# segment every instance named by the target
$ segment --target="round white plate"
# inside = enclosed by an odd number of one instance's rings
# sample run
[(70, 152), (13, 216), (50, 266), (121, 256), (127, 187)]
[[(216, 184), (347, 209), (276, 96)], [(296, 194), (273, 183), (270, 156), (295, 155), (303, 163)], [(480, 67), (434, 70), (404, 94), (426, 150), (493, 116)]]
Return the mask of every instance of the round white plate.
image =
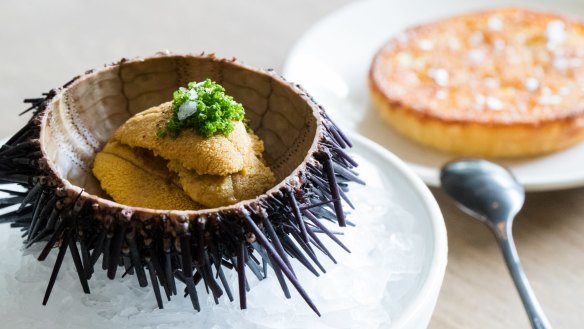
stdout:
[[(362, 299), (381, 298), (382, 310), (386, 311), (388, 318), (382, 328), (401, 329), (426, 328), (434, 308), (444, 276), (447, 259), (447, 237), (442, 215), (433, 196), (425, 185), (402, 161), (382, 147), (360, 136), (351, 136), (355, 146), (349, 152), (361, 163), (357, 170), (368, 186), (353, 184), (349, 194), (356, 207), (347, 217), (358, 226), (346, 228), (344, 239), (353, 252), (349, 255), (333, 245), (331, 249), (340, 264), (325, 264), (329, 272), (310, 282), (305, 287), (310, 294), (310, 287), (330, 282), (334, 287), (330, 292), (349, 294), (360, 294)], [(256, 302), (257, 294), (275, 288), (265, 282), (249, 282), (253, 287), (248, 297), (248, 311), (239, 311), (237, 302), (222, 301), (229, 306), (214, 306), (212, 299), (202, 301), (203, 313), (195, 314), (189, 299), (176, 296), (161, 310), (157, 309), (152, 289), (138, 287), (132, 276), (109, 281), (98, 267), (89, 283), (92, 294), (84, 295), (79, 284), (71, 257), (66, 256), (47, 307), (40, 304), (57, 253), (55, 249), (44, 263), (35, 259), (42, 248), (42, 244), (35, 244), (31, 249), (23, 250), (20, 230), (10, 228), (8, 224), (0, 224), (0, 315), (3, 327), (10, 328), (143, 328), (223, 328), (226, 316), (237, 319), (237, 324), (229, 328), (345, 328), (347, 324), (334, 325), (338, 313), (327, 313), (328, 304), (319, 296), (314, 296), (323, 314), (323, 318), (317, 318), (297, 295), (284, 306), (297, 303), (285, 316), (275, 319), (255, 305), (271, 306)], [(350, 257), (364, 252), (362, 246), (366, 246), (369, 257), (391, 256), (391, 260), (375, 258), (374, 264), (385, 264), (381, 272), (390, 273), (391, 279), (380, 289), (357, 291), (364, 281), (355, 279), (349, 286), (335, 287), (333, 279), (335, 275), (346, 278), (346, 271), (334, 271), (335, 267), (356, 261), (355, 273), (362, 272), (369, 273), (368, 262)], [(344, 311), (359, 317), (360, 311), (352, 306)], [(389, 232), (378, 239), (371, 239), (371, 232), (384, 232)], [(376, 285), (379, 280), (376, 276), (370, 284)], [(280, 306), (282, 301), (273, 301), (272, 305)], [(374, 241), (394, 241), (375, 244)], [(254, 321), (262, 321), (259, 327)], [(360, 244), (352, 243), (351, 237)], [(201, 289), (200, 296), (206, 296)]]
[[(390, 38), (410, 26), (468, 11), (503, 5), (518, 5), (531, 8), (552, 11), (584, 19), (584, 3), (578, 0), (556, 0), (552, 1), (534, 0), (511, 1), (457, 0), (439, 0), (435, 1), (419, 0), (357, 1), (333, 13), (318, 23), (303, 36), (290, 53), (284, 68), (285, 77), (304, 86), (327, 110), (340, 127), (358, 132), (387, 148), (403, 160), (430, 186), (439, 186), (439, 169), (454, 156), (435, 151), (412, 142), (398, 135), (383, 122), (371, 105), (367, 84), (367, 72), (372, 58), (377, 50)], [(528, 191), (562, 189), (584, 185), (584, 142), (567, 150), (550, 155), (519, 160), (504, 160), (496, 161), (511, 169), (518, 179)]]

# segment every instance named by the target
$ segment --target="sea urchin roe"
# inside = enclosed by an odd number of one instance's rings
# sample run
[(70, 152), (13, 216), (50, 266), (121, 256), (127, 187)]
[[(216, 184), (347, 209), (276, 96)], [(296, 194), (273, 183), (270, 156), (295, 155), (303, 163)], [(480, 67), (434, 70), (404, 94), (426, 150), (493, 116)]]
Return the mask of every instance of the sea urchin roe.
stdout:
[(181, 88), (173, 93), (172, 111), (172, 115), (164, 127), (158, 130), (157, 135), (161, 138), (167, 136), (175, 138), (180, 134), (183, 129), (193, 129), (201, 135), (205, 137), (210, 137), (218, 134), (222, 134), (228, 136), (234, 129), (233, 121), (239, 121), (243, 120), (245, 113), (243, 106), (235, 101), (231, 96), (225, 94), (225, 89), (220, 85), (209, 79), (202, 82), (192, 82), (188, 84), (188, 88)]
[(181, 164), (188, 169), (194, 170), (199, 174), (225, 175), (234, 173), (243, 170), (251, 151), (252, 142), (242, 122), (238, 121), (233, 122), (234, 130), (227, 136), (219, 134), (207, 138), (191, 129), (185, 129), (175, 138), (160, 138), (156, 136), (157, 129), (164, 126), (165, 122), (169, 121), (173, 114), (171, 102), (167, 102), (137, 114), (124, 123), (114, 134), (111, 138), (127, 145), (152, 150), (154, 154), (167, 159), (180, 159)]
[(102, 151), (97, 154), (94, 162), (93, 173), (99, 180), (102, 188), (117, 202), (132, 206), (162, 209), (190, 210), (204, 208), (199, 204), (193, 201), (183, 190), (175, 179), (173, 174), (167, 170), (165, 161), (145, 149), (139, 148), (133, 148), (116, 141), (109, 141)]
[[(269, 189), (275, 183), (275, 176), (263, 160), (262, 154), (264, 150), (263, 142), (243, 122), (243, 106), (224, 94), (223, 88), (210, 80), (199, 83), (190, 83), (188, 88), (180, 88), (174, 95), (174, 101), (161, 104), (145, 110), (133, 116), (118, 128), (104, 149), (96, 155), (93, 171), (101, 186), (114, 200), (128, 205), (160, 209), (196, 209), (226, 206), (243, 200), (252, 199)], [(172, 138), (160, 138), (161, 130), (163, 135), (169, 134)]]

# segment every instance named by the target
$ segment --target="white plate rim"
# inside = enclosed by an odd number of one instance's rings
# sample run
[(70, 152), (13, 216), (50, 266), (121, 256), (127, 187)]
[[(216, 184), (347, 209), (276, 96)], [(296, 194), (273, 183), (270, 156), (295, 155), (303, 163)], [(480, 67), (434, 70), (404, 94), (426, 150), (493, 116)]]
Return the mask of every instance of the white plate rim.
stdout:
[[(304, 45), (311, 37), (314, 32), (320, 30), (322, 26), (326, 26), (331, 20), (352, 10), (356, 7), (365, 6), (372, 6), (382, 4), (387, 1), (381, 0), (362, 0), (349, 3), (328, 14), (323, 17), (309, 28), (304, 33), (296, 42), (290, 50), (283, 66), (283, 73), (284, 77), (290, 76), (293, 65), (293, 59), (303, 52)], [(524, 179), (521, 176), (517, 177), (527, 192), (538, 192), (563, 190), (584, 187), (584, 169), (580, 176), (569, 176), (545, 178), (541, 176)], [(411, 162), (404, 161), (422, 180), (427, 185), (433, 187), (440, 187), (439, 167), (431, 167)], [(568, 0), (557, 1), (558, 5), (564, 5), (571, 2)], [(485, 7), (493, 6), (493, 4), (485, 3)], [(512, 6), (514, 1), (506, 1), (509, 2), (508, 6)], [(513, 171), (512, 165), (507, 167)], [(458, 158), (453, 155), (452, 160)], [(293, 81), (300, 83), (302, 81)]]

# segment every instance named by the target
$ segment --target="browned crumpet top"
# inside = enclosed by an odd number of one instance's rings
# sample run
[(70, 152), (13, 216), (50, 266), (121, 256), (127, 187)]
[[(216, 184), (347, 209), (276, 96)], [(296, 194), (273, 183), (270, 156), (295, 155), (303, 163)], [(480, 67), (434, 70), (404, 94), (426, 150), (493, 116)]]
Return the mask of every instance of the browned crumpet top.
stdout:
[(411, 29), (397, 36), (382, 48), (374, 59), (370, 73), (373, 84), (389, 101), (435, 117), (456, 121), (468, 121), (502, 123), (535, 123), (572, 116), (584, 110), (584, 24), (552, 14), (536, 12), (518, 8), (503, 8), (490, 11), (453, 17), (445, 20)]

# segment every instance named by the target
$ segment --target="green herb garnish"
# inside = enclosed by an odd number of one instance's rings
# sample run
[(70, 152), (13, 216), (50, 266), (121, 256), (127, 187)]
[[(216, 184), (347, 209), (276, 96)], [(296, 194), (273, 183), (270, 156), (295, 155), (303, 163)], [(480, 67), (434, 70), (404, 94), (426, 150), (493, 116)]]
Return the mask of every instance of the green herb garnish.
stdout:
[(239, 103), (235, 102), (231, 96), (225, 94), (225, 90), (222, 86), (211, 80), (209, 79), (199, 83), (193, 82), (189, 83), (187, 88), (181, 88), (173, 93), (172, 115), (164, 127), (158, 130), (157, 135), (161, 138), (167, 136), (175, 138), (179, 135), (182, 130), (188, 128), (193, 129), (200, 134), (206, 137), (210, 137), (218, 134), (229, 135), (234, 129), (233, 121), (240, 121), (244, 119), (245, 112), (243, 106)]

